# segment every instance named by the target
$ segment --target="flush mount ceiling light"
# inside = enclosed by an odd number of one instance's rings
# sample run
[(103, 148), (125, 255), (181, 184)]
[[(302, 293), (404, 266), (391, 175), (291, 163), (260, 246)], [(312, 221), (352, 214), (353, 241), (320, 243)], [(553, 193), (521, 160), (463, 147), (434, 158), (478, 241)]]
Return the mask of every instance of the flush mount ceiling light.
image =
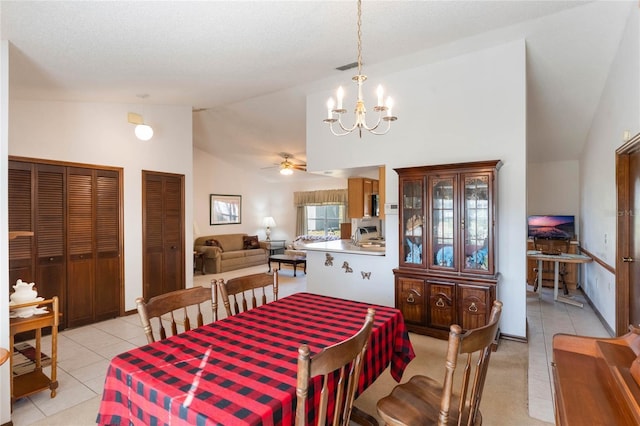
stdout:
[[(337, 105), (333, 98), (330, 98), (327, 103), (327, 118), (322, 121), (328, 124), (332, 133), (337, 136), (347, 135), (357, 129), (360, 137), (362, 136), (362, 129), (366, 130), (373, 134), (380, 135), (386, 134), (390, 128), (391, 122), (398, 119), (392, 115), (392, 100), (389, 96), (385, 104), (383, 101), (384, 92), (382, 86), (378, 86), (377, 91), (377, 105), (372, 109), (378, 113), (377, 122), (373, 125), (368, 125), (366, 121), (366, 110), (362, 95), (362, 83), (367, 80), (367, 76), (362, 74), (361, 10), (361, 0), (357, 1), (357, 45), (358, 55), (357, 60), (358, 74), (351, 79), (357, 83), (358, 92), (355, 110), (355, 121), (352, 127), (346, 127), (342, 121), (342, 114), (347, 111), (343, 107), (344, 90), (341, 85), (337, 91)], [(386, 129), (378, 131), (378, 127), (383, 122), (387, 123)], [(336, 121), (340, 128), (337, 132), (334, 128)]]
[(152, 127), (144, 123), (144, 121), (141, 115), (136, 113), (131, 113), (131, 111), (128, 115), (128, 122), (132, 124), (136, 124), (134, 132), (137, 138), (143, 141), (149, 141), (153, 136), (153, 131)]

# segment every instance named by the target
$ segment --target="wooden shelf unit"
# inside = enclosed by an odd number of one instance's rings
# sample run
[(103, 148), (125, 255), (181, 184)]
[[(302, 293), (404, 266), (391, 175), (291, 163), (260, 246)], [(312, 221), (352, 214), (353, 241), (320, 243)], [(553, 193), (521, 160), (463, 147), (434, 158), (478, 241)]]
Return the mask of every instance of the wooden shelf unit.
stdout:
[[(59, 306), (58, 299), (55, 295), (52, 299), (11, 306), (11, 309), (16, 309), (39, 306), (48, 309), (47, 313), (34, 315), (27, 318), (10, 318), (10, 343), (9, 352), (11, 356), (11, 397), (12, 403), (17, 399), (48, 389), (51, 389), (51, 398), (55, 398), (58, 385), (57, 378), (57, 340), (59, 317)], [(15, 335), (29, 331), (35, 331), (36, 340), (35, 355), (35, 367), (32, 372), (13, 377), (13, 351)], [(42, 348), (41, 346), (42, 328), (51, 327), (51, 370), (50, 377), (43, 372), (41, 361)]]

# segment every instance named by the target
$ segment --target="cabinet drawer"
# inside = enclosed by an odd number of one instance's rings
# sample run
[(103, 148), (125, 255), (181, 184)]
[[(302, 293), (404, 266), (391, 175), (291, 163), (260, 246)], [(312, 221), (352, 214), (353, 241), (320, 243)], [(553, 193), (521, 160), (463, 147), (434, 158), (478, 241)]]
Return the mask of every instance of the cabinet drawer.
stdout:
[(429, 327), (448, 329), (450, 325), (456, 323), (456, 298), (455, 283), (450, 283), (428, 281), (429, 295)]
[(398, 277), (396, 283), (396, 307), (401, 310), (406, 322), (418, 324), (424, 324), (426, 319), (425, 298), (425, 285), (424, 280)]
[(458, 284), (459, 318), (459, 324), (466, 330), (480, 327), (486, 325), (488, 321), (488, 316), (490, 312), (491, 301), (490, 300), (490, 289), (486, 287)]

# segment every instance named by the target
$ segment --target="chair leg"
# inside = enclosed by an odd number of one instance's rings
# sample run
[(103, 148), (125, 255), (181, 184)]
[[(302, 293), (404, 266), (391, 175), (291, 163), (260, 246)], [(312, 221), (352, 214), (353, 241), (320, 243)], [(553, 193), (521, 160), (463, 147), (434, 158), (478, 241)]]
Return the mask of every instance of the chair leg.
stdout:
[(534, 282), (533, 288), (534, 294), (537, 291), (538, 287), (538, 280), (539, 276), (538, 275), (539, 273), (538, 268), (534, 268), (534, 270), (536, 273), (535, 279)]
[(379, 424), (375, 418), (367, 413), (359, 409), (353, 405), (351, 414), (350, 421), (359, 425), (366, 426), (378, 426)]
[(568, 287), (565, 280), (566, 270), (564, 266), (563, 266), (561, 272), (560, 270), (560, 275), (562, 282), (563, 287), (563, 291), (565, 296), (569, 294)]

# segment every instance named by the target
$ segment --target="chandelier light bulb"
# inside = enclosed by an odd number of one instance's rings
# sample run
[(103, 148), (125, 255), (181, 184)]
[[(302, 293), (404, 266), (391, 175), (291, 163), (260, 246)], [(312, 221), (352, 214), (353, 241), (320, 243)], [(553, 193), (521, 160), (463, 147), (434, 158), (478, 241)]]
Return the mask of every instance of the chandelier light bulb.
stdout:
[(337, 91), (337, 110), (341, 110), (343, 107), (344, 90), (342, 86), (339, 86), (338, 90)]
[(327, 106), (328, 112), (327, 119), (331, 119), (335, 103), (334, 102), (333, 98), (329, 98), (327, 102)]
[(383, 102), (384, 92), (382, 85), (378, 85), (377, 90), (377, 97), (378, 101), (377, 102), (377, 106), (383, 106)]

